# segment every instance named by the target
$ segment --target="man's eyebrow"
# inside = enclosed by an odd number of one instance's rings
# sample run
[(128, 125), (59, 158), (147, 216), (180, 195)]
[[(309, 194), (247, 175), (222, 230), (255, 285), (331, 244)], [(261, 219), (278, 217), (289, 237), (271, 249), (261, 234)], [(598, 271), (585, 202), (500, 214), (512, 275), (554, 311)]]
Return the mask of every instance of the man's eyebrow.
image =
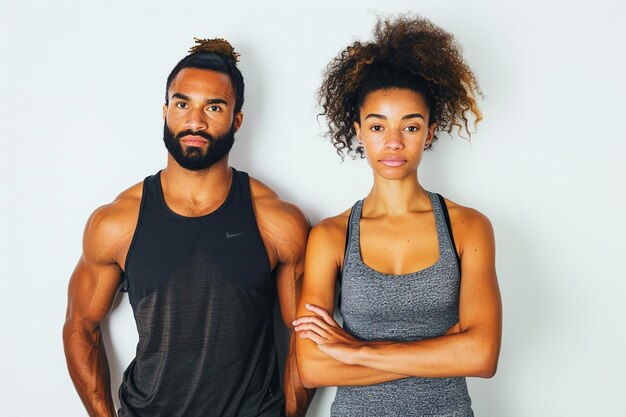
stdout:
[[(403, 120), (413, 118), (420, 118), (425, 120), (425, 118), (422, 114), (418, 113), (411, 113), (413, 114), (408, 114), (402, 117), (401, 120)], [(372, 118), (377, 118), (385, 120), (388, 118), (386, 116), (379, 114), (375, 114), (373, 113), (366, 116), (365, 119)]]
[[(210, 98), (205, 101), (205, 104), (209, 105), (212, 104), (223, 104), (228, 105), (227, 101), (221, 98)], [(187, 96), (181, 93), (175, 93), (172, 95), (172, 99), (178, 98), (187, 101), (191, 101), (190, 97)]]
[(190, 101), (190, 98), (187, 96), (181, 93), (174, 93), (172, 96), (172, 98), (176, 98), (188, 101)]
[(223, 99), (219, 98), (214, 98), (212, 99), (208, 99), (204, 102), (207, 104), (223, 104), (228, 105), (227, 101)]

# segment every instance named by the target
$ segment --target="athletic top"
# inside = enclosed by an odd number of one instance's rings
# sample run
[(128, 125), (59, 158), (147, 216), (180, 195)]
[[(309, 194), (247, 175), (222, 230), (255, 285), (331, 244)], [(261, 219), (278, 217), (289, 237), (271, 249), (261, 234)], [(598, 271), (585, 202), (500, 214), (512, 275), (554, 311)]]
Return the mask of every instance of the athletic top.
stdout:
[(232, 183), (227, 198), (221, 206), (212, 213), (197, 217), (187, 217), (176, 214), (167, 207), (163, 196), (159, 172), (145, 179), (138, 222), (128, 254), (125, 269), (125, 285), (134, 314), (139, 336), (135, 358), (125, 371), (120, 391), (119, 417), (239, 416), (283, 416), (284, 400), (280, 386), (273, 332), (273, 309), (276, 291), (268, 257), (255, 218), (247, 174), (233, 169)]
[[(439, 252), (439, 257), (435, 264), (420, 271), (398, 275), (379, 273), (363, 263), (360, 248), (360, 223), (363, 200), (359, 201), (353, 206), (348, 225), (347, 244), (341, 281), (341, 312), (346, 330), (358, 338), (367, 341), (413, 341), (441, 336), (459, 320), (460, 269), (450, 229), (446, 221), (447, 211), (441, 197), (436, 194), (429, 193), (436, 224)], [(406, 417), (410, 416), (465, 417), (473, 416), (465, 378), (409, 378), (368, 386), (350, 386), (338, 387), (336, 396), (331, 408), (331, 417), (387, 416)]]

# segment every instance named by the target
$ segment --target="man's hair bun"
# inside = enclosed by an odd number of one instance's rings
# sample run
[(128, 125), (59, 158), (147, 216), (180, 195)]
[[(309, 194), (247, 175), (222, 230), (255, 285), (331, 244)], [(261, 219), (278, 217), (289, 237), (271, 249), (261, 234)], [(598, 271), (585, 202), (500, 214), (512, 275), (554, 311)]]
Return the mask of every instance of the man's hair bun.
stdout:
[(222, 55), (228, 59), (236, 63), (239, 61), (240, 54), (236, 52), (230, 43), (223, 38), (203, 39), (198, 38), (194, 38), (196, 45), (192, 46), (189, 51), (191, 53), (203, 52), (214, 53)]

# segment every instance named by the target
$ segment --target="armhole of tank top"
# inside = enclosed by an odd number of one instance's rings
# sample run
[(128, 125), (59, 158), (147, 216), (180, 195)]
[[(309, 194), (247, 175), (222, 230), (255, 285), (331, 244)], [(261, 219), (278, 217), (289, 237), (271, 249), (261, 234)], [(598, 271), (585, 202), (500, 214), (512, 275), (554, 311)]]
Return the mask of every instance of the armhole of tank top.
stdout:
[(347, 257), (350, 239), (351, 228), (352, 218), (354, 210), (354, 205), (351, 209), (350, 214), (347, 221), (345, 239), (344, 254), (342, 266), (337, 276), (336, 289), (336, 300), (335, 304), (337, 310), (341, 311), (341, 301), (342, 281), (342, 277)]
[(348, 219), (346, 227), (345, 239), (344, 252), (342, 267), (338, 275), (338, 280), (339, 284), (341, 284), (342, 276), (346, 261), (349, 247), (351, 227), (352, 220), (354, 209), (354, 205), (351, 209)]
[(251, 215), (251, 220), (256, 231), (265, 255), (268, 271), (273, 274), (273, 271), (271, 267), (270, 258), (258, 225), (257, 216), (255, 209), (251, 190), (250, 177), (247, 172), (237, 170), (233, 167), (231, 167), (233, 174), (233, 183), (235, 180), (234, 176), (237, 176), (238, 182), (240, 189), (240, 195), (245, 197), (248, 202), (249, 211)]
[(452, 231), (451, 224), (447, 207), (445, 200), (440, 194), (437, 194), (438, 199), (443, 213), (447, 231), (449, 236), (452, 247), (454, 251), (455, 257), (459, 271), (461, 271), (461, 264), (459, 255), (457, 251), (455, 242), (454, 237)]
[[(138, 216), (136, 224), (126, 257), (124, 267), (124, 277), (121, 292), (128, 292), (128, 269), (129, 261), (132, 255), (133, 249), (141, 226), (144, 209), (144, 205), (147, 193), (148, 180), (150, 177), (144, 179), (142, 190), (142, 193)], [(159, 175), (158, 173), (155, 175)]]

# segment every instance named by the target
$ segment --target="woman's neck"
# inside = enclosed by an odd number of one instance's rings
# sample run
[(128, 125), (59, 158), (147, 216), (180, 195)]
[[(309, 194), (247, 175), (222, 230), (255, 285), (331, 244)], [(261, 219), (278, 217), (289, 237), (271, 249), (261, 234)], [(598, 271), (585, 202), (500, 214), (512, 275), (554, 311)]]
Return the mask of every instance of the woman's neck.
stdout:
[(423, 188), (419, 183), (417, 175), (395, 180), (390, 180), (375, 176), (373, 186), (370, 192), (366, 198), (364, 209), (367, 213), (368, 217), (386, 216), (400, 216), (410, 212), (421, 211), (429, 208), (430, 204), (427, 192)]

